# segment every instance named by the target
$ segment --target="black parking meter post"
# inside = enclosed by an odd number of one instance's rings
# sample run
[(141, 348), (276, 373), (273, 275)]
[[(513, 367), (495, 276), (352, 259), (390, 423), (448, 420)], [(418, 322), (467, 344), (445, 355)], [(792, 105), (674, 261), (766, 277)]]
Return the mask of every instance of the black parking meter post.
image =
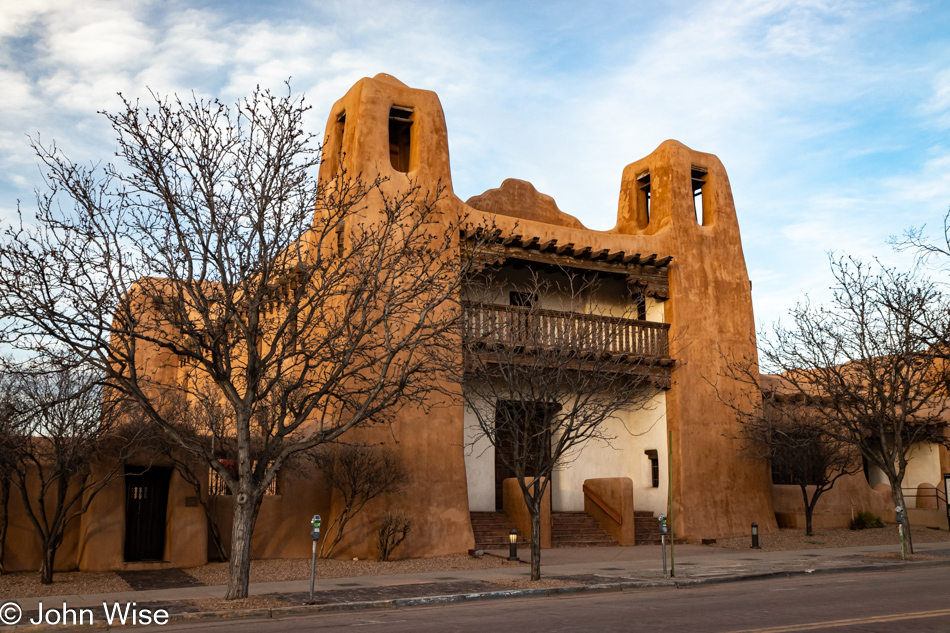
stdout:
[[(947, 493), (950, 489), (950, 473), (946, 473), (943, 475), (944, 481), (944, 494), (945, 506), (948, 522), (948, 529), (950, 529), (950, 501), (949, 503), (950, 497)], [(938, 508), (939, 506), (939, 492), (938, 494)]]
[(665, 540), (665, 536), (668, 532), (667, 519), (665, 514), (661, 514), (659, 517), (659, 527), (661, 535), (662, 566), (664, 579), (668, 575), (667, 568), (667, 562)]
[(310, 603), (312, 604), (314, 600), (315, 568), (315, 564), (317, 549), (317, 542), (320, 536), (321, 520), (321, 515), (314, 515), (311, 521), (311, 537), (313, 542), (312, 549), (312, 560), (310, 586)]
[(751, 538), (752, 542), (751, 547), (753, 549), (760, 549), (759, 541), (758, 526), (756, 522), (753, 522), (751, 526)]
[(897, 506), (895, 509), (896, 518), (898, 525), (901, 549), (901, 559), (905, 561), (905, 548), (903, 524), (904, 524), (904, 510), (901, 506)]

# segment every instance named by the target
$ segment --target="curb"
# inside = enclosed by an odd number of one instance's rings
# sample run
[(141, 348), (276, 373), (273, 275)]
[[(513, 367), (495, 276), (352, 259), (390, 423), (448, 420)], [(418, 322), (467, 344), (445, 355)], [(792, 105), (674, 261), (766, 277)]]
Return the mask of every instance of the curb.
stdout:
[[(383, 600), (269, 608), (243, 609), (173, 614), (169, 617), (167, 625), (209, 620), (240, 620), (297, 617), (323, 613), (414, 607), (516, 598), (551, 597), (591, 593), (607, 593), (635, 590), (669, 588), (684, 589), (712, 585), (749, 581), (831, 574), (902, 570), (909, 567), (920, 568), (950, 566), (950, 560), (874, 564), (832, 568), (763, 572), (703, 578), (665, 579), (615, 582), (545, 589), (515, 589), (463, 594), (452, 594), (412, 598), (400, 598)], [(11, 627), (0, 627), (0, 633), (42, 633), (74, 630), (74, 626), (48, 626), (16, 625)], [(86, 630), (108, 630), (112, 628), (104, 620), (90, 625), (83, 625)], [(114, 628), (127, 628), (118, 625)]]

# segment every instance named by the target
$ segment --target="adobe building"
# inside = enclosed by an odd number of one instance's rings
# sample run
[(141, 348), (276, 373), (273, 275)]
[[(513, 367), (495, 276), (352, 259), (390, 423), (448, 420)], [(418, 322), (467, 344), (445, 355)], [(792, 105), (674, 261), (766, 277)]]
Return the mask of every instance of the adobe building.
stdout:
[[(492, 224), (500, 230), (489, 263), (504, 281), (493, 300), (477, 308), (482, 313), (506, 308), (524, 270), (560, 268), (602, 277), (601, 293), (591, 301), (608, 311), (642, 300), (637, 317), (620, 323), (618, 345), (633, 363), (649, 363), (657, 376), (650, 408), (634, 411), (618, 422), (612, 446), (592, 442), (569, 464), (553, 474), (549, 516), (585, 512), (621, 545), (635, 543), (634, 525), (652, 525), (660, 513), (672, 514), (676, 535), (690, 542), (746, 534), (754, 521), (764, 534), (777, 530), (775, 502), (794, 515), (794, 500), (774, 494), (767, 465), (737, 451), (735, 414), (722, 403), (713, 386), (727, 357), (755, 358), (753, 307), (729, 177), (718, 158), (671, 140), (626, 167), (621, 175), (616, 227), (608, 231), (591, 231), (528, 183), (514, 180), (463, 202), (452, 190), (447, 127), (439, 100), (434, 92), (411, 88), (385, 74), (358, 81), (330, 110), (320, 179), (327, 181), (340, 169), (344, 154), (348, 172), (388, 179), (384, 186), (392, 192), (414, 185), (445, 190), (441, 209), (448, 217), (469, 216), (473, 225)], [(464, 552), (478, 545), (474, 526), (491, 516), (523, 527), (524, 517), (504, 500), (504, 470), (499, 468), (491, 445), (479, 444), (470, 411), (459, 401), (423, 414), (403, 410), (391, 428), (359, 430), (362, 439), (388, 443), (409, 469), (409, 485), (396, 497), (374, 501), (353, 522), (336, 553), (344, 557), (375, 557), (374, 526), (388, 507), (397, 507), (413, 518), (413, 529), (395, 555), (412, 557)], [(58, 568), (94, 570), (194, 566), (208, 561), (207, 526), (193, 489), (172, 469), (157, 469), (152, 478), (112, 482), (70, 533), (58, 558)], [(256, 526), (252, 556), (260, 558), (307, 557), (310, 551), (309, 518), (319, 512), (329, 524), (339, 503), (317, 480), (282, 471), (272, 494), (265, 497)], [(37, 569), (40, 557), (30, 528), (13, 501), (8, 541), (25, 547), (8, 547), (7, 569)], [(137, 486), (152, 485), (161, 502), (149, 511), (148, 526), (130, 524)], [(230, 533), (231, 498), (219, 494), (215, 500), (226, 547)], [(598, 319), (604, 310), (561, 315), (565, 319)], [(719, 384), (726, 399), (743, 386)], [(211, 481), (201, 495), (217, 491)]]

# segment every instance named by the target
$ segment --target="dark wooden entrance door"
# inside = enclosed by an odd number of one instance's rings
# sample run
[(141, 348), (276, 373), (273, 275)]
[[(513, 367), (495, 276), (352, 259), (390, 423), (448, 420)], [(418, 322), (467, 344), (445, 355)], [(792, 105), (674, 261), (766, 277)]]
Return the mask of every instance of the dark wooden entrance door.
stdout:
[(147, 469), (143, 467), (126, 466), (126, 512), (125, 561), (163, 560), (164, 555), (167, 504), (171, 472), (171, 468), (153, 467)]
[(531, 478), (537, 475), (538, 462), (546, 463), (550, 458), (550, 446), (551, 436), (548, 422), (558, 409), (558, 405), (532, 402), (500, 401), (496, 404), (495, 419), (495, 477), (496, 511), (503, 512), (503, 483), (505, 479), (515, 477), (517, 473), (509, 466), (519, 461), (524, 464), (525, 478)]

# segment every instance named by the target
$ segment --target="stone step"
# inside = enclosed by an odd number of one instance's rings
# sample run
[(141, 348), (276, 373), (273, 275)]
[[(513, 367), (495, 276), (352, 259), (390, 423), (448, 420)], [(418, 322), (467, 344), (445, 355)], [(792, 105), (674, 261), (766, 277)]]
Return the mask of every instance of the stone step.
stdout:
[(558, 512), (552, 514), (552, 547), (581, 547), (616, 546), (616, 541), (596, 521), (585, 512)]

